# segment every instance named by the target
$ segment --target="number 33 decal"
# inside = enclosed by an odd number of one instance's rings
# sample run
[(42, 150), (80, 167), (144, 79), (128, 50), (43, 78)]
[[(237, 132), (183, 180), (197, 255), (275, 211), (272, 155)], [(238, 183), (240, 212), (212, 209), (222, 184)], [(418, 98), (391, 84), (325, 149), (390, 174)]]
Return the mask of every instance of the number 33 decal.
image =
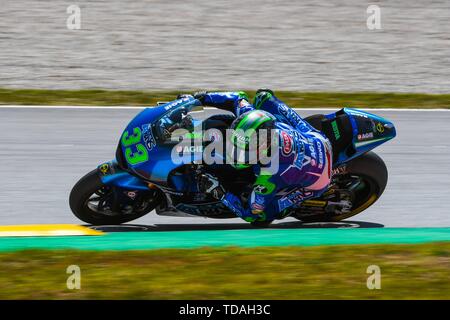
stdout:
[[(131, 136), (127, 130), (123, 133), (121, 141), (123, 146), (125, 147), (125, 158), (129, 164), (134, 165), (144, 162), (148, 160), (148, 152), (144, 145), (139, 143), (141, 140), (141, 131), (139, 127), (134, 127)], [(135, 146), (135, 148), (131, 147)]]

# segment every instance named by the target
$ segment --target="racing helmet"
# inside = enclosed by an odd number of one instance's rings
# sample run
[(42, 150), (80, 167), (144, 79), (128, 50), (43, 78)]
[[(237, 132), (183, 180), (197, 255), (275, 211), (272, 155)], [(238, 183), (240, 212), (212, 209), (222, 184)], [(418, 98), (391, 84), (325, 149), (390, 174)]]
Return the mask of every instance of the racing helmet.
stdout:
[(226, 156), (227, 163), (237, 169), (242, 169), (247, 168), (254, 164), (258, 164), (262, 152), (270, 153), (271, 137), (272, 131), (275, 127), (276, 118), (271, 114), (262, 110), (252, 110), (241, 115), (233, 121), (230, 127), (232, 133), (228, 137), (228, 146)]

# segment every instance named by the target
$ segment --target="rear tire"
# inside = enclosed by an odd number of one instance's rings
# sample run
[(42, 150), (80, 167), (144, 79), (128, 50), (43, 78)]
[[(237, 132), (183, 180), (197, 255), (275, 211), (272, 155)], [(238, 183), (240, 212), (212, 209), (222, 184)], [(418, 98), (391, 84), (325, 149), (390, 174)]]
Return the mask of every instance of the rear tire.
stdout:
[(127, 214), (115, 213), (112, 215), (108, 215), (97, 212), (91, 209), (88, 205), (88, 201), (93, 194), (105, 187), (101, 180), (97, 170), (93, 170), (80, 179), (75, 185), (70, 193), (69, 202), (70, 207), (75, 216), (85, 222), (94, 225), (115, 225), (125, 223), (140, 218), (155, 208), (160, 201), (159, 198), (154, 200), (152, 204), (140, 212)]
[(343, 220), (353, 216), (365, 210), (376, 202), (380, 197), (384, 191), (388, 180), (388, 172), (384, 162), (375, 152), (367, 152), (367, 153), (349, 162), (346, 166), (345, 175), (357, 176), (364, 180), (367, 185), (367, 188), (370, 188), (359, 202), (355, 203), (350, 212), (344, 213), (339, 215), (321, 214), (310, 216), (303, 215), (300, 217), (293, 214), (294, 217), (305, 222), (334, 222)]

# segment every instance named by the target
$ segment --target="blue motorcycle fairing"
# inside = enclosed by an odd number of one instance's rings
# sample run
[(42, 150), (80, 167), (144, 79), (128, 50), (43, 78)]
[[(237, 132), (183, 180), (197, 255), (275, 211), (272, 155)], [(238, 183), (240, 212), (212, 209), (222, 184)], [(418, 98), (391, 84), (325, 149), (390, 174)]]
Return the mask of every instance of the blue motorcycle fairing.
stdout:
[[(187, 112), (191, 110), (195, 107), (201, 106), (201, 103), (195, 98), (188, 96), (156, 107), (146, 108), (135, 117), (126, 127), (122, 135), (127, 131), (129, 135), (134, 132), (135, 128), (139, 128), (142, 132), (142, 136), (139, 142), (145, 146), (148, 156), (148, 160), (140, 163), (134, 164), (126, 160), (126, 157), (122, 156), (123, 165), (134, 174), (146, 180), (151, 181), (167, 187), (168, 177), (170, 172), (180, 166), (181, 164), (174, 163), (171, 159), (171, 153), (175, 144), (165, 144), (157, 143), (153, 128), (156, 122), (161, 119), (166, 115), (179, 109), (183, 109)], [(190, 153), (189, 154), (180, 156), (179, 159), (181, 163), (189, 163), (201, 159), (202, 154)], [(122, 140), (118, 143), (123, 156), (126, 154), (126, 149), (132, 148), (135, 152), (136, 145), (124, 146)]]
[(118, 166), (117, 162), (113, 160), (113, 161), (102, 163), (104, 164), (99, 165), (97, 169), (101, 180), (105, 185), (119, 187), (128, 190), (139, 190), (148, 191), (149, 189), (148, 185), (141, 179), (136, 177), (125, 171)]
[(368, 112), (352, 108), (344, 108), (337, 112), (326, 115), (326, 118), (331, 120), (336, 118), (339, 115), (345, 113), (350, 120), (352, 133), (352, 143), (344, 150), (340, 152), (337, 161), (335, 161), (334, 166), (336, 167), (357, 157), (375, 148), (389, 140), (393, 139), (396, 135), (396, 130), (394, 124), (386, 119)]

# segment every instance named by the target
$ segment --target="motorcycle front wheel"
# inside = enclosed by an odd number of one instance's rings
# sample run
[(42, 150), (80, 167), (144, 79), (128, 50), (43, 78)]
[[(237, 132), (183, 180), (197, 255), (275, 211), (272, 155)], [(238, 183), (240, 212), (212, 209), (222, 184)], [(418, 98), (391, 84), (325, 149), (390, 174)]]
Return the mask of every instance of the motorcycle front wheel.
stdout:
[(86, 223), (94, 225), (115, 225), (125, 223), (140, 218), (154, 209), (161, 201), (161, 193), (157, 190), (150, 190), (146, 192), (134, 190), (125, 190), (120, 188), (108, 186), (102, 183), (97, 170), (95, 169), (84, 176), (77, 182), (70, 193), (69, 202), (70, 207), (75, 216)]

